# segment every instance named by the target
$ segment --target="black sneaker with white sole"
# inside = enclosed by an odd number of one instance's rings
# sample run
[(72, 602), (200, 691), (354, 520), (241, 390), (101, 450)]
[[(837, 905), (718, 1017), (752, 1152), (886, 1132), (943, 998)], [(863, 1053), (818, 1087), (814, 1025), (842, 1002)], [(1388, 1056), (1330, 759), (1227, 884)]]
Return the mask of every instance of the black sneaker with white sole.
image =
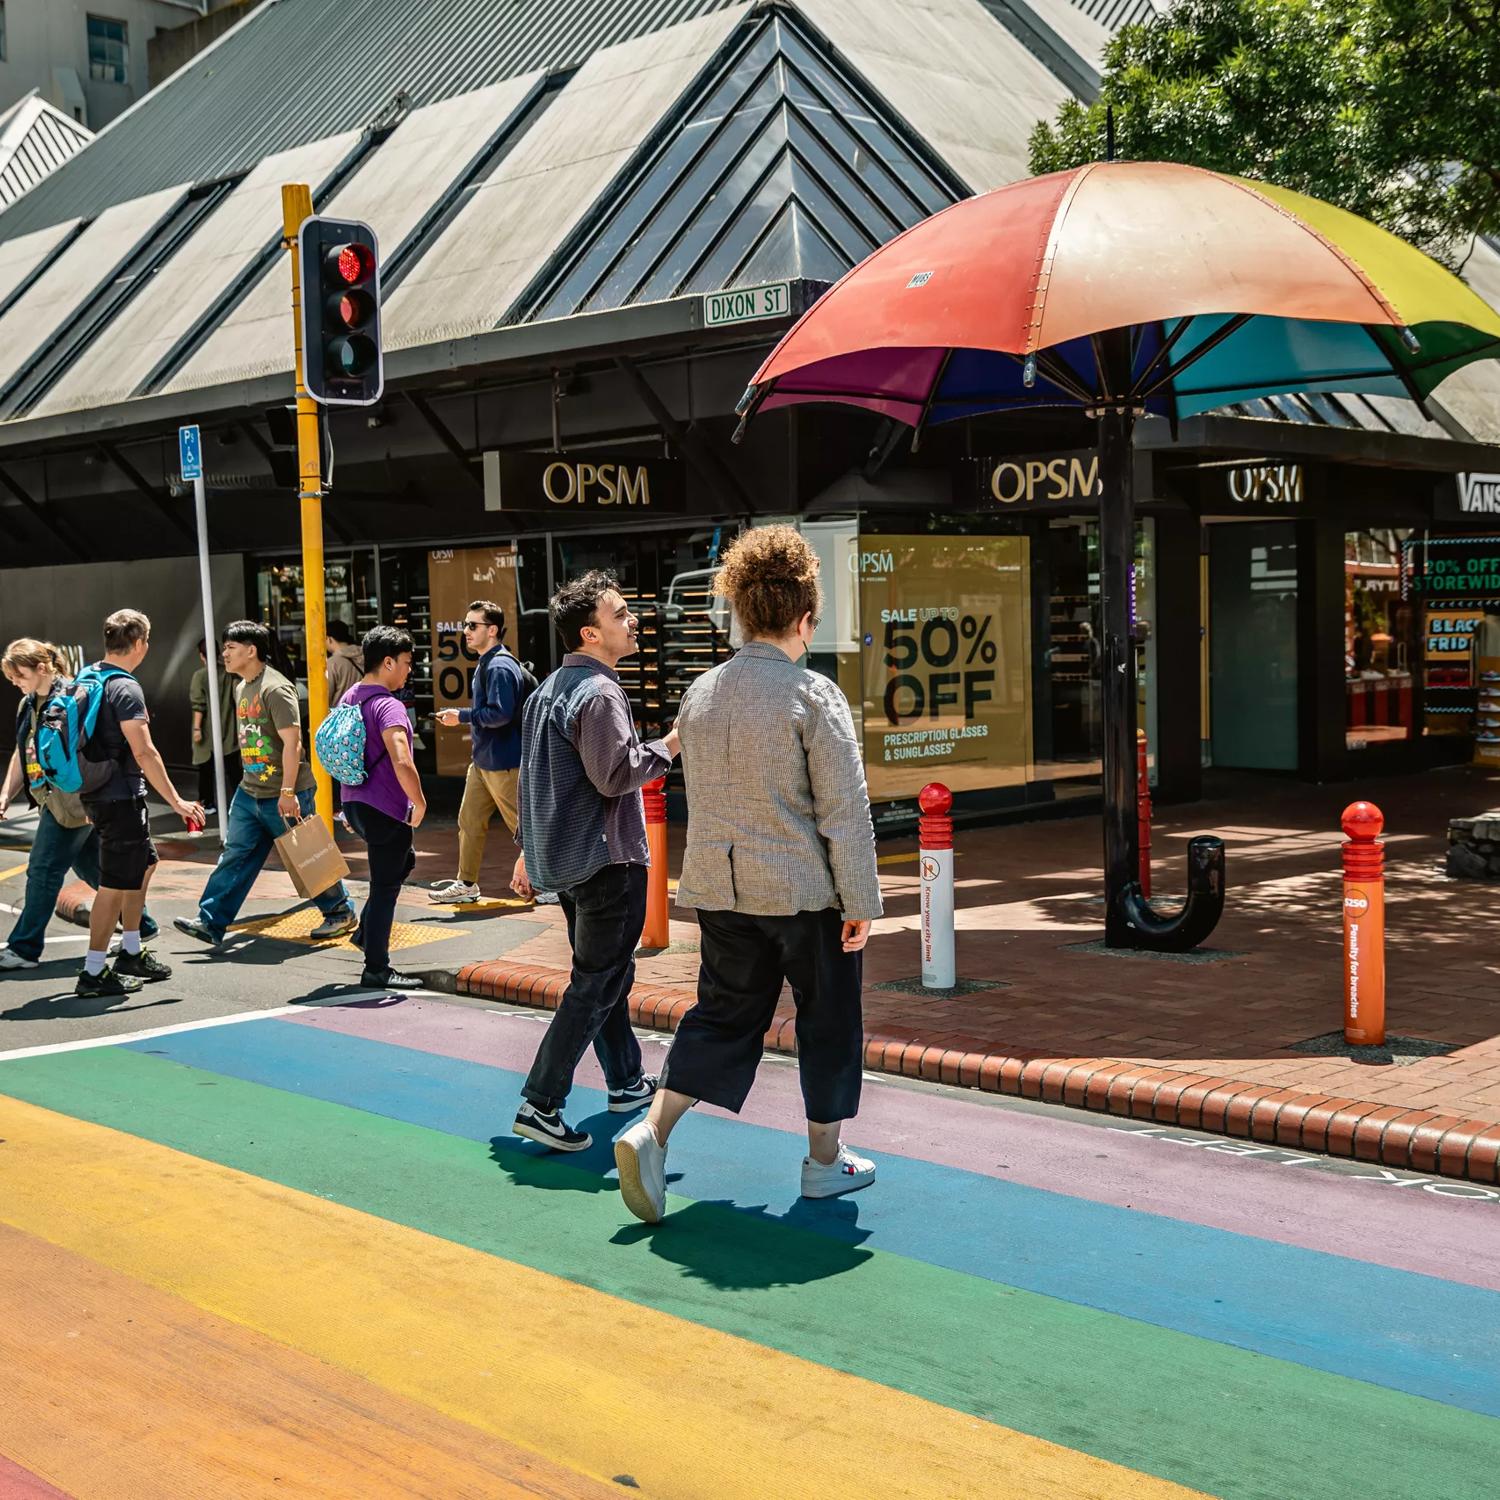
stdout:
[(608, 1095), (608, 1108), (609, 1112), (624, 1113), (633, 1112), (642, 1107), (649, 1104), (657, 1090), (658, 1082), (657, 1076), (643, 1073), (636, 1082), (621, 1090), (611, 1090)]
[(142, 987), (142, 980), (128, 975), (118, 975), (107, 965), (98, 975), (89, 975), (86, 970), (80, 973), (75, 984), (75, 995), (82, 997), (120, 997), (138, 992)]
[(512, 1127), (513, 1133), (558, 1151), (575, 1152), (586, 1150), (592, 1143), (592, 1138), (588, 1133), (573, 1129), (563, 1120), (559, 1110), (544, 1114), (529, 1103), (524, 1103), (518, 1112)]
[(381, 971), (366, 968), (362, 971), (360, 981), (361, 987), (398, 991), (415, 991), (425, 988), (422, 978), (391, 969)]

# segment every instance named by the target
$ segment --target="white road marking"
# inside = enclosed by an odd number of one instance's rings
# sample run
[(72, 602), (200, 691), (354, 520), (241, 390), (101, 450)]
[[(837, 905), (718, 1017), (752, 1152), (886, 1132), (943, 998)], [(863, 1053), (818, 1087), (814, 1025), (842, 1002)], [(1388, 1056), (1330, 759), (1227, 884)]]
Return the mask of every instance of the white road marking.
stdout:
[[(351, 1001), (376, 997), (385, 992), (373, 989), (363, 989), (340, 994), (337, 999), (247, 1011), (115, 1035), (24, 1047), (0, 1051), (0, 1064), (12, 1060), (119, 1045), (196, 1030), (303, 1013), (313, 1010), (347, 1004)], [(437, 992), (418, 990), (391, 994), (392, 999), (421, 998), (442, 999)]]

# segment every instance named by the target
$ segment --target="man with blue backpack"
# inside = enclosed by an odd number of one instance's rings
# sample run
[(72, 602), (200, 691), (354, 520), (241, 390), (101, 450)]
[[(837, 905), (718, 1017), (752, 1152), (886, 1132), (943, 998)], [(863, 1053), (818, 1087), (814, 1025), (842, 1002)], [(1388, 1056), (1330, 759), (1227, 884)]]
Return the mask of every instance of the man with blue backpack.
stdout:
[[(235, 714), (242, 775), (230, 803), (225, 846), (201, 896), (196, 919), (174, 918), (176, 929), (214, 947), (222, 943), (280, 836), (292, 824), (315, 813), (315, 778), (303, 749), (299, 703), (293, 683), (268, 663), (272, 638), (265, 624), (239, 619), (225, 628), (222, 658), (226, 671), (237, 680), (234, 690)], [(357, 921), (342, 881), (313, 898), (324, 919), (309, 935), (317, 940), (335, 938), (354, 930)]]
[[(134, 674), (150, 650), (150, 619), (140, 611), (123, 608), (104, 621), (105, 658), (79, 672), (70, 693), (52, 696), (42, 713), (37, 739), (38, 758), (48, 782), (64, 790), (77, 790), (99, 837), (100, 886), (91, 908), (89, 949), (74, 992), (85, 997), (113, 997), (136, 992), (143, 983), (171, 978), (171, 969), (142, 945), (140, 930), (147, 888), (159, 858), (152, 840), (145, 790), (148, 783), (191, 830), (204, 826), (203, 806), (185, 801), (176, 791), (152, 739), (144, 693)], [(108, 946), (117, 921), (122, 928), (121, 950), (113, 970), (107, 965)]]

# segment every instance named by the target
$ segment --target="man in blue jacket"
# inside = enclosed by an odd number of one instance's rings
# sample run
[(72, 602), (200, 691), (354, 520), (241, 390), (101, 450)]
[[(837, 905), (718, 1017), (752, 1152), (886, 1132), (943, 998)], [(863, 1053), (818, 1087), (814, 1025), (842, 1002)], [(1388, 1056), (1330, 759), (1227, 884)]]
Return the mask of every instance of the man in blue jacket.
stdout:
[(491, 820), (497, 810), (514, 837), (518, 827), (517, 792), (521, 752), (522, 706), (533, 681), (517, 659), (502, 645), (506, 624), (504, 610), (491, 600), (477, 600), (469, 604), (462, 627), (468, 649), (481, 657), (472, 675), (470, 708), (440, 710), (436, 718), (445, 726), (469, 725), (473, 751), (459, 813), (459, 866), (457, 879), (439, 884), (429, 892), (432, 902), (470, 903), (480, 898), (479, 875)]

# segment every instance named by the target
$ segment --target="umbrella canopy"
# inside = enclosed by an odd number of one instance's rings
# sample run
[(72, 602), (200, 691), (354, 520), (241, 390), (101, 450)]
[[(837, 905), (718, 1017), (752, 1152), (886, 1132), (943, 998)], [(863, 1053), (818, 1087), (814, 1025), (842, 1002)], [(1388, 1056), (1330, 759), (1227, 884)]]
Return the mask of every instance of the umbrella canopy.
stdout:
[[(1179, 164), (1107, 162), (1021, 182), (954, 205), (883, 246), (829, 291), (787, 335), (753, 379), (742, 412), (813, 400), (855, 404), (916, 427), (1021, 406), (1079, 406), (1127, 399), (1137, 409), (1181, 417), (1252, 397), (1291, 391), (1346, 391), (1422, 398), (1452, 372), (1480, 357), (1500, 355), (1500, 314), (1443, 267), (1392, 234), (1339, 208), (1284, 189)], [(1104, 352), (1095, 336), (1119, 328), (1133, 331), (1128, 363)]]

